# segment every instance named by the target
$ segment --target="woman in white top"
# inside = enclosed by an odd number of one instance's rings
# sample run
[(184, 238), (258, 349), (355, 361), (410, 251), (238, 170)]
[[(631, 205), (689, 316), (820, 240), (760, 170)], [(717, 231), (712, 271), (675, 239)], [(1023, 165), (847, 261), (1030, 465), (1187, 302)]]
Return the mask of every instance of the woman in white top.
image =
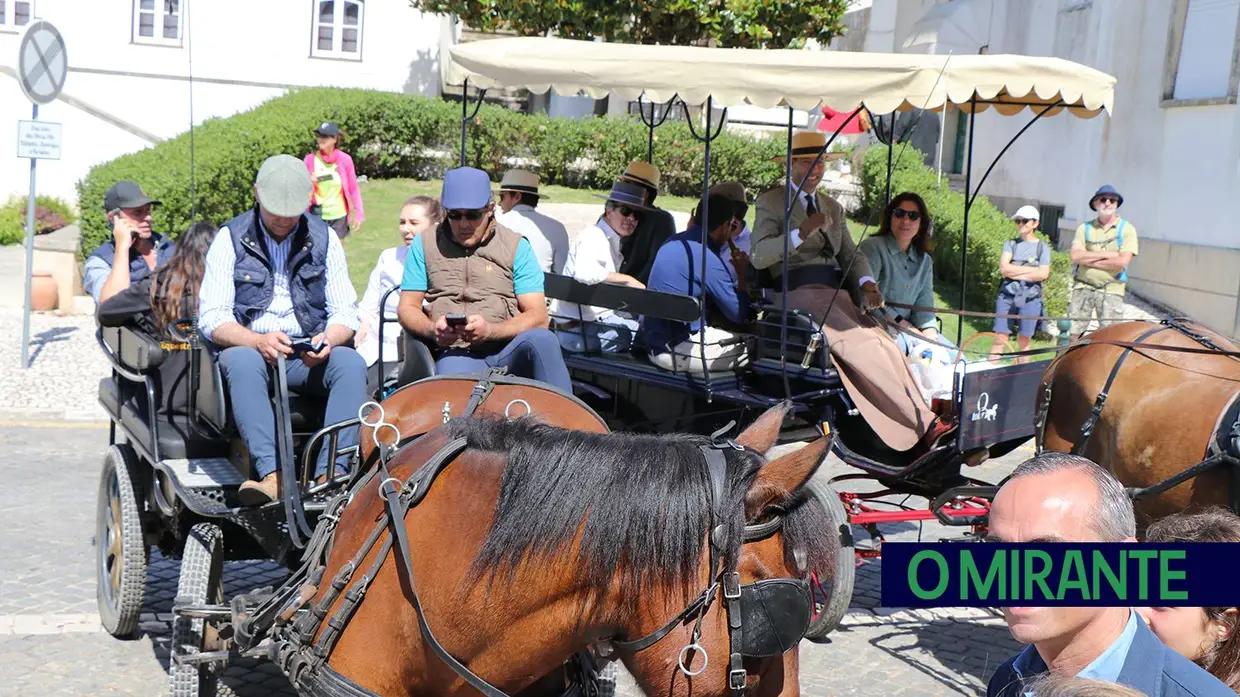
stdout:
[[(355, 338), (357, 349), (368, 365), (368, 380), (372, 394), (378, 388), (379, 332), (379, 305), (384, 294), (392, 288), (400, 285), (403, 276), (405, 260), (410, 244), (417, 235), (427, 230), (432, 230), (443, 220), (443, 210), (438, 200), (427, 196), (415, 196), (404, 202), (399, 219), (399, 229), (404, 245), (383, 250), (370, 276), (367, 287), (359, 303), (360, 326)], [(392, 373), (397, 367), (397, 348), (402, 331), (396, 320), (400, 297), (398, 292), (389, 296), (382, 315), (390, 321), (383, 331), (383, 356), (385, 372)]]
[[(564, 265), (563, 274), (581, 283), (592, 285), (606, 282), (644, 288), (644, 284), (635, 278), (617, 271), (622, 262), (621, 240), (635, 233), (641, 215), (645, 211), (644, 194), (637, 185), (618, 180), (607, 197), (604, 214), (596, 224), (580, 231), (573, 241)], [(605, 308), (558, 302), (551, 310), (559, 325), (558, 334), (562, 348), (579, 353), (584, 348), (591, 352), (622, 352), (628, 350), (639, 325), (635, 318)]]

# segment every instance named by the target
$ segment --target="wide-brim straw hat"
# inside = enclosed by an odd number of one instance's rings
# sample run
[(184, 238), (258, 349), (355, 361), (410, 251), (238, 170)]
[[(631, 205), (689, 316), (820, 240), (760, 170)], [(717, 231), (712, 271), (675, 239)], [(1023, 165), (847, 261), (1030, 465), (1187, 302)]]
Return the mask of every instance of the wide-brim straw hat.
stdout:
[(631, 181), (617, 180), (608, 195), (594, 194), (592, 195), (610, 202), (646, 211), (651, 210), (645, 203), (646, 191), (642, 186)]
[(649, 163), (642, 160), (636, 160), (629, 164), (619, 178), (619, 180), (634, 182), (657, 191), (660, 183), (660, 173), (657, 167)]
[(503, 177), (497, 190), (499, 192), (510, 192), (524, 194), (532, 194), (545, 199), (551, 197), (539, 191), (540, 181), (539, 175), (529, 171), (513, 169), (506, 172)]
[[(826, 149), (827, 143), (827, 136), (824, 132), (810, 131), (801, 131), (793, 134), (791, 154), (793, 159), (814, 159), (818, 154)], [(846, 153), (842, 152), (825, 152), (819, 160), (823, 162), (843, 158)], [(777, 162), (785, 162), (786, 155), (780, 155), (772, 159)]]

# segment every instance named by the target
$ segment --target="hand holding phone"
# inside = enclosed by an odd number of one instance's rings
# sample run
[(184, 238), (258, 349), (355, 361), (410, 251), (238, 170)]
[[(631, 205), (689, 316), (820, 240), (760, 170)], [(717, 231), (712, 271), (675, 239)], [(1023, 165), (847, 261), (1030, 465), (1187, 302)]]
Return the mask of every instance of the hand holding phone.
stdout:
[(301, 354), (305, 353), (316, 354), (321, 351), (326, 342), (324, 338), (320, 337), (317, 341), (301, 340), (295, 342), (290, 346), (295, 354)]
[(456, 329), (463, 327), (467, 324), (467, 317), (465, 314), (455, 313), (450, 313), (444, 316), (449, 327)]

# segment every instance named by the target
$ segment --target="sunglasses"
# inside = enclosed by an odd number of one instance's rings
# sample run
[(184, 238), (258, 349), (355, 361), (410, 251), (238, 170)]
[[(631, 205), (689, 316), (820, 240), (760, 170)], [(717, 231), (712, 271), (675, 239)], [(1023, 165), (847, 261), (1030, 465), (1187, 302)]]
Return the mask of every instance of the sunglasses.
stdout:
[(1110, 196), (1103, 196), (1096, 199), (1101, 203), (1105, 203), (1118, 204), (1120, 199)]
[(472, 210), (451, 210), (446, 212), (446, 217), (451, 220), (459, 220), (463, 219), (471, 221), (476, 221), (480, 219), (486, 214), (486, 210), (482, 209), (474, 209)]
[(918, 221), (922, 214), (918, 211), (910, 211), (898, 208), (893, 210), (892, 214), (893, 218), (902, 219), (906, 218), (911, 221)]
[(617, 206), (613, 205), (611, 210), (617, 211), (623, 217), (632, 217), (636, 218), (639, 214), (637, 210), (623, 205)]
[(1036, 222), (1036, 219), (1018, 218), (1014, 218), (1013, 221), (1019, 226), (1023, 225), (1029, 222)]

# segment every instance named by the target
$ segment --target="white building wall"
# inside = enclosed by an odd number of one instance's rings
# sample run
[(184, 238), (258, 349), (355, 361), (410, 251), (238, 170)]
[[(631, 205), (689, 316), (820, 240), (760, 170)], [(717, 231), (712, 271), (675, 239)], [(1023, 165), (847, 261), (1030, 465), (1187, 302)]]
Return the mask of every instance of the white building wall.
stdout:
[[(190, 125), (190, 63), (192, 55), (194, 122), (228, 116), (251, 108), (294, 87), (341, 86), (430, 95), (439, 94), (439, 54), (442, 43), (451, 41), (452, 31), (446, 19), (413, 11), (405, 0), (368, 0), (362, 18), (361, 60), (311, 58), (312, 26), (316, 0), (183, 0), (182, 46), (155, 46), (132, 43), (133, 4), (131, 0), (36, 0), (35, 15), (54, 24), (64, 37), (71, 66), (62, 100), (41, 108), (40, 119), (64, 123), (63, 160), (40, 162), (39, 191), (75, 200), (74, 184), (94, 165), (184, 132)], [(30, 106), (13, 77), (19, 34), (0, 33), (0, 128), (15, 129), (17, 120), (30, 118)], [(28, 190), (28, 161), (16, 159), (14, 137), (0, 137), (0, 198)]]

